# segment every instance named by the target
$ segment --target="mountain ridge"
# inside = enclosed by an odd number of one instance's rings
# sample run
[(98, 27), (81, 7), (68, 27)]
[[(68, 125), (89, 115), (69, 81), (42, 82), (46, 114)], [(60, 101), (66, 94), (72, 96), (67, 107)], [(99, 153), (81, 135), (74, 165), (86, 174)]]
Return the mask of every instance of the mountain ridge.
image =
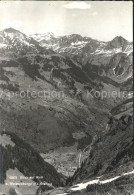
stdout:
[[(92, 38), (89, 36), (85, 36), (79, 35), (81, 34), (75, 34), (61, 35), (58, 36), (56, 35), (52, 32), (49, 32), (45, 33), (33, 33), (29, 35), (26, 36), (41, 35), (48, 35), (46, 34), (50, 35), (48, 34), (55, 36), (56, 37), (60, 37), (69, 36), (67, 37), (74, 36), (78, 36), (82, 38), (83, 37), (83, 38), (87, 38), (95, 40), (101, 42), (109, 42), (114, 40), (115, 39), (122, 39), (128, 42), (128, 43), (132, 43), (132, 41), (129, 41), (122, 36), (120, 35), (117, 36), (108, 41), (105, 41)], [(11, 32), (18, 32), (26, 35), (26, 33), (21, 32), (21, 31), (11, 27), (7, 28), (6, 28), (0, 31), (0, 32), (4, 31)]]

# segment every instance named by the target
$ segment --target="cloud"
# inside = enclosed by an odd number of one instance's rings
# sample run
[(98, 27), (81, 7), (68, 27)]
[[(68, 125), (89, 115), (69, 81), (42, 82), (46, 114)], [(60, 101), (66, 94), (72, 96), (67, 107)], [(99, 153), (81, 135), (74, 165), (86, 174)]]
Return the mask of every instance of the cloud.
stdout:
[(93, 12), (92, 15), (95, 16), (99, 14), (97, 12)]
[(85, 2), (71, 2), (69, 3), (64, 5), (65, 8), (70, 9), (90, 9), (91, 5), (89, 3)]

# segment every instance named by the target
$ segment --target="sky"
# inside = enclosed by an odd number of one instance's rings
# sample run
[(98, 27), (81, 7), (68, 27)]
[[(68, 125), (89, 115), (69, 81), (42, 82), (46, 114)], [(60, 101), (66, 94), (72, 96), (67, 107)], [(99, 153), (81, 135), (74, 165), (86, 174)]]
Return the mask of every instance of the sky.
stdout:
[(44, 33), (51, 32), (58, 36), (59, 35), (79, 34), (83, 36), (87, 36), (99, 40), (104, 41), (108, 41), (112, 40), (115, 36), (122, 36), (128, 40), (128, 41), (132, 41), (132, 28), (133, 30), (132, 21), (132, 1), (70, 1), (0, 1), (0, 30), (11, 27), (21, 31), (26, 34)]

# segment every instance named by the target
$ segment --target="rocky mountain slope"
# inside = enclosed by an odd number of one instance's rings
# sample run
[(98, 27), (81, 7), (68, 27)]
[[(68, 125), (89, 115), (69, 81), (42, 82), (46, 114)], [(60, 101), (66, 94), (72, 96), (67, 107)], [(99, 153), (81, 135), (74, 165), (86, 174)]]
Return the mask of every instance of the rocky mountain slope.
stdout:
[[(129, 102), (129, 108), (128, 106), (128, 102), (124, 102), (124, 103), (116, 107), (111, 111), (113, 115), (110, 118), (108, 122), (107, 130), (104, 135), (96, 139), (89, 153), (89, 156), (81, 163), (81, 167), (76, 171), (72, 178), (68, 178), (67, 182), (78, 183), (83, 182), (83, 183), (89, 180), (93, 180), (95, 178), (100, 178), (100, 181), (107, 180), (109, 179), (109, 182), (102, 182), (102, 184), (97, 182), (99, 184), (90, 185), (87, 187), (87, 191), (77, 192), (77, 186), (75, 192), (69, 194), (94, 194), (95, 192), (99, 194), (108, 194), (106, 193), (114, 194), (116, 193), (121, 194), (130, 193), (134, 192), (133, 183), (133, 175), (125, 174), (127, 176), (117, 177), (124, 173), (131, 172), (134, 170), (134, 149), (133, 126), (133, 105), (132, 98)], [(110, 178), (115, 178), (113, 180)]]

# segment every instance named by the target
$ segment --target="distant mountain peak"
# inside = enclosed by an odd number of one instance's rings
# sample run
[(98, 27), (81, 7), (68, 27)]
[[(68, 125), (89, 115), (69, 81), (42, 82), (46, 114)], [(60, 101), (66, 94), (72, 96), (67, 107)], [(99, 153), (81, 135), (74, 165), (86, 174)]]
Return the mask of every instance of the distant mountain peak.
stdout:
[[(20, 31), (15, 29), (11, 27), (9, 28), (7, 28), (3, 30), (4, 32), (11, 33), (16, 33), (17, 32), (21, 33)], [(24, 33), (22, 33), (22, 34), (23, 34)]]
[(58, 37), (59, 36), (57, 36), (52, 32), (46, 32), (48, 33), (44, 33), (38, 34), (40, 33), (33, 34), (28, 37), (31, 37), (35, 39), (35, 40), (40, 42), (41, 41), (49, 41), (54, 39)]
[(120, 41), (128, 42), (124, 37), (120, 36), (116, 36), (112, 41), (119, 41), (122, 42)]
[(109, 41), (107, 47), (108, 45), (108, 49), (118, 48), (122, 48), (124, 50), (127, 46), (129, 43), (126, 39), (121, 36), (117, 36), (111, 41)]
[(67, 36), (70, 37), (77, 37), (75, 36), (79, 37), (83, 37), (79, 34), (71, 34)]

